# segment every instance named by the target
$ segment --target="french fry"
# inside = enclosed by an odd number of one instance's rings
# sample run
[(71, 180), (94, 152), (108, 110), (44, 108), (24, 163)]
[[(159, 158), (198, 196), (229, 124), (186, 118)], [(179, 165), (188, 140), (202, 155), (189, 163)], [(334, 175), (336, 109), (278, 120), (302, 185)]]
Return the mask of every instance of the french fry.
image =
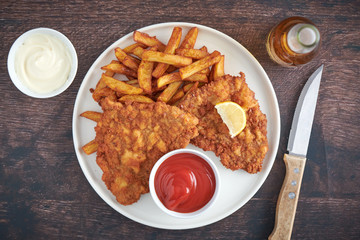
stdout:
[(224, 54), (223, 56), (222, 54), (221, 59), (217, 64), (216, 62), (212, 68), (213, 72), (212, 70), (212, 76), (213, 80), (218, 79), (216, 78), (221, 77), (225, 75), (224, 66)]
[(127, 53), (120, 48), (118, 47), (116, 48), (115, 49), (115, 55), (119, 61), (127, 67), (135, 71), (137, 71), (139, 66), (139, 60), (134, 58), (129, 55), (127, 55)]
[(143, 60), (142, 60), (139, 66), (138, 71), (138, 80), (140, 88), (142, 88), (143, 89), (145, 93), (149, 94), (151, 93), (152, 83), (152, 77), (151, 75), (153, 70), (154, 62)]
[[(96, 90), (96, 89), (100, 89), (106, 87), (106, 85), (102, 80), (101, 82), (102, 78), (101, 77), (96, 86), (96, 87), (95, 92)], [(113, 77), (115, 74), (115, 72), (108, 69), (109, 70), (105, 70), (104, 74), (107, 76), (109, 76)], [(112, 60), (111, 63), (112, 64), (118, 63), (118, 61), (114, 60)]]
[[(114, 72), (110, 70), (106, 70), (104, 73), (105, 75), (110, 76), (111, 76), (111, 77), (115, 75), (115, 72)], [(117, 62), (115, 60), (112, 61)]]
[(145, 96), (141, 95), (125, 95), (123, 96), (118, 100), (122, 102), (130, 101), (135, 102), (150, 103), (154, 102), (153, 100)]
[(202, 51), (204, 50), (197, 49), (181, 48), (182, 49), (178, 48), (180, 49), (176, 49), (175, 54), (178, 55), (188, 57), (195, 59), (200, 59), (205, 57), (210, 54), (206, 51)]
[[(175, 72), (165, 75), (161, 76), (157, 81), (157, 85), (160, 89), (163, 85), (164, 86), (173, 82), (180, 81), (182, 81), (179, 72)], [(208, 79), (206, 74), (198, 73), (195, 74), (183, 80), (186, 81), (193, 81), (204, 82), (208, 82)]]
[(195, 82), (191, 87), (185, 94), (183, 98), (184, 98), (192, 92), (196, 90), (198, 88), (199, 82)]
[(97, 86), (98, 86), (100, 87), (96, 87), (92, 93), (92, 98), (93, 96), (94, 101), (98, 102), (100, 100), (101, 96), (99, 93), (100, 90), (106, 87), (106, 84), (102, 81), (102, 77), (98, 82)]
[(123, 64), (126, 66), (130, 65), (129, 66), (133, 65), (131, 66), (133, 67), (128, 67), (130, 68), (134, 70), (135, 70), (135, 66), (138, 66), (139, 65), (141, 60), (137, 58), (130, 55), (126, 55), (128, 56), (124, 59)]
[[(179, 27), (174, 27), (170, 38), (166, 47), (164, 51), (164, 53), (169, 54), (173, 54), (175, 53), (175, 49), (179, 46), (181, 38), (182, 33), (182, 29)], [(162, 76), (165, 72), (169, 66), (168, 64), (164, 63), (159, 63), (154, 70), (152, 74), (153, 77), (158, 78)]]
[(171, 105), (175, 104), (176, 102), (182, 98), (185, 94), (182, 88), (180, 88), (167, 103)]
[(214, 52), (207, 56), (189, 65), (179, 69), (179, 74), (180, 72), (181, 79), (185, 79), (194, 74), (206, 68), (207, 68), (220, 61), (221, 57), (220, 53), (218, 51), (214, 51)]
[(97, 122), (101, 119), (102, 113), (93, 111), (86, 111), (80, 114), (80, 116), (81, 116), (94, 121)]
[(152, 81), (152, 95), (157, 95), (155, 94), (165, 89), (167, 86), (165, 85), (161, 87), (158, 87), (157, 85), (157, 81)]
[(206, 46), (204, 46), (199, 49), (202, 51), (204, 51), (208, 53), (208, 50)]
[(177, 70), (178, 70), (178, 68), (172, 65), (170, 65), (166, 71), (167, 73), (171, 73)]
[(188, 83), (184, 85), (183, 88), (183, 89), (185, 93), (189, 91), (194, 85), (196, 83)]
[(129, 53), (136, 55), (134, 56), (136, 56), (140, 58), (142, 58), (142, 55), (145, 50), (145, 49), (139, 46), (135, 48)]
[(202, 82), (206, 83), (208, 82), (208, 78), (206, 74), (202, 73), (196, 73), (192, 75), (185, 79), (183, 79), (187, 81), (198, 82)]
[(138, 84), (138, 79), (133, 79), (125, 82), (128, 84), (133, 85), (134, 84)]
[(166, 85), (172, 83), (172, 82), (181, 81), (181, 78), (179, 72), (175, 72), (173, 73), (169, 73), (171, 74), (164, 75), (159, 78), (158, 77), (157, 84), (158, 88), (162, 88), (161, 87)]
[(192, 92), (196, 90), (197, 89), (199, 84), (201, 83), (197, 82), (194, 82), (196, 83), (193, 83), (186, 85), (187, 87), (187, 91), (185, 91), (185, 86), (183, 88), (185, 93), (184, 96), (180, 99), (174, 104), (173, 105), (177, 106), (177, 105), (181, 99), (183, 99)]
[(108, 70), (117, 73), (122, 74), (136, 78), (137, 78), (137, 72), (133, 70), (128, 68), (119, 62), (117, 61), (115, 62), (113, 62), (105, 66), (101, 67), (102, 70)]
[(124, 96), (124, 94), (117, 92), (114, 91), (116, 96), (116, 98), (117, 99), (111, 100), (115, 102), (116, 101), (123, 96)]
[(159, 96), (157, 99), (157, 101), (159, 101), (167, 103), (173, 96), (177, 91), (181, 85), (182, 83), (182, 81), (177, 81), (179, 82), (174, 82), (170, 84), (169, 85)]
[[(136, 84), (132, 84), (130, 85), (138, 88), (140, 88), (140, 87), (139, 83), (134, 83)], [(141, 94), (143, 94), (142, 92)]]
[(145, 45), (150, 47), (157, 46), (160, 51), (164, 51), (165, 47), (165, 45), (154, 36), (155, 37), (151, 37), (147, 34), (142, 32), (136, 31), (134, 31), (133, 36), (133, 40), (136, 42), (141, 43)]
[(192, 63), (192, 59), (190, 58), (185, 57), (177, 55), (162, 53), (163, 52), (153, 51), (149, 50), (149, 51), (144, 52), (142, 56), (142, 59), (148, 61), (159, 62), (168, 64), (172, 65), (181, 66), (186, 66)]
[(96, 140), (93, 140), (83, 146), (82, 148), (84, 152), (88, 155), (89, 155), (97, 151), (98, 145), (95, 141)]
[(194, 48), (198, 34), (198, 28), (196, 27), (192, 27), (194, 28), (191, 28), (185, 37), (179, 48)]
[(132, 44), (123, 49), (125, 53), (126, 52), (128, 54), (133, 53), (133, 50), (138, 47), (142, 48), (146, 48), (147, 46), (143, 44), (139, 43), (136, 43)]
[(128, 80), (129, 81), (134, 80), (138, 80), (136, 78), (126, 75), (125, 76)]
[[(115, 49), (115, 54), (116, 58), (126, 66), (123, 62), (125, 61), (125, 63), (127, 59), (129, 59), (134, 62), (136, 63), (134, 64), (139, 64), (140, 62), (140, 60), (132, 56), (127, 54), (124, 50), (118, 47), (116, 48)], [(129, 65), (128, 67), (130, 68)]]
[(117, 92), (124, 94), (141, 94), (143, 91), (143, 89), (136, 87), (135, 87), (124, 82), (105, 75), (103, 73), (103, 79), (107, 86)]
[[(142, 60), (138, 69), (138, 81), (140, 88), (142, 88), (146, 94), (151, 94), (152, 90), (152, 70), (153, 72), (155, 62), (147, 61), (143, 59)], [(157, 48), (157, 46), (155, 46), (150, 49), (155, 51)]]
[[(92, 96), (95, 101), (98, 102), (100, 100), (101, 96), (99, 93), (100, 90), (106, 87), (106, 85), (102, 79), (102, 77), (101, 77), (96, 86), (93, 92), (92, 91)], [(115, 75), (115, 73), (113, 71), (107, 70), (104, 73), (105, 75), (110, 76), (111, 76), (111, 77)], [(113, 62), (116, 62), (114, 59)]]
[[(114, 90), (109, 88), (107, 86), (103, 88), (98, 90), (97, 92), (92, 95), (94, 100), (97, 102), (99, 102), (102, 98), (107, 97), (111, 100), (114, 101), (117, 99), (117, 96)], [(105, 81), (104, 83), (106, 84)]]
[(198, 72), (206, 75), (209, 75), (211, 71), (210, 68), (206, 68)]

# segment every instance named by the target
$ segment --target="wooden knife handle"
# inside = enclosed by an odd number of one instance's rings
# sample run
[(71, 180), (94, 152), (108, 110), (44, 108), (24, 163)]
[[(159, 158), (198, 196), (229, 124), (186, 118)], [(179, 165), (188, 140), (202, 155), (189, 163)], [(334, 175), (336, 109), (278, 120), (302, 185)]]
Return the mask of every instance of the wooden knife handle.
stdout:
[(277, 203), (276, 211), (275, 224), (274, 229), (268, 239), (270, 240), (285, 239), (290, 239), (291, 237), (292, 230), (300, 191), (301, 183), (306, 162), (306, 158), (302, 157), (285, 154), (284, 156), (284, 160), (286, 167), (286, 174), (279, 196)]

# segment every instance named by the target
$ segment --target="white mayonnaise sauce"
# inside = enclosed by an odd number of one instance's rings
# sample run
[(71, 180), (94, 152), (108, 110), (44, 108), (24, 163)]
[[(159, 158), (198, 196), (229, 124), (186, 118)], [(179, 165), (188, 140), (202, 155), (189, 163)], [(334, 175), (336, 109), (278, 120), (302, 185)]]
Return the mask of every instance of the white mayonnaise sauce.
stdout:
[(67, 80), (71, 69), (72, 59), (69, 51), (63, 42), (55, 37), (47, 34), (34, 34), (25, 40), (23, 44), (19, 48), (16, 53), (15, 60), (15, 70), (20, 80), (31, 90), (38, 93), (49, 93), (61, 87)]

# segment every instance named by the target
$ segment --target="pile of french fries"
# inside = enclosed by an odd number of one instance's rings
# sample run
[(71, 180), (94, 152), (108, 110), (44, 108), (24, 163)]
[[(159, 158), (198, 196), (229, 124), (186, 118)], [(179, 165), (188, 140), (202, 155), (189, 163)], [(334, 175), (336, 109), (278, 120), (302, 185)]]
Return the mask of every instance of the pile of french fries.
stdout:
[[(199, 49), (194, 49), (198, 34), (198, 28), (194, 27), (189, 30), (181, 43), (182, 31), (182, 27), (174, 27), (168, 43), (166, 45), (157, 39), (156, 36), (150, 36), (144, 32), (134, 31), (133, 36), (134, 44), (123, 48), (118, 47), (114, 50), (116, 59), (101, 68), (104, 72), (97, 84), (95, 89), (91, 89), (93, 99), (100, 104), (102, 100), (107, 97), (113, 101), (118, 101), (122, 102), (129, 101), (147, 103), (159, 101), (172, 105), (176, 105), (185, 96), (196, 89), (215, 79), (224, 75), (224, 56), (217, 51), (209, 53), (205, 45)], [(80, 115), (94, 121), (99, 121), (102, 113), (90, 111), (86, 111)], [(93, 140), (87, 144), (82, 148), (87, 155), (97, 151), (97, 143)], [(116, 79), (117, 74), (126, 75), (127, 81)]]

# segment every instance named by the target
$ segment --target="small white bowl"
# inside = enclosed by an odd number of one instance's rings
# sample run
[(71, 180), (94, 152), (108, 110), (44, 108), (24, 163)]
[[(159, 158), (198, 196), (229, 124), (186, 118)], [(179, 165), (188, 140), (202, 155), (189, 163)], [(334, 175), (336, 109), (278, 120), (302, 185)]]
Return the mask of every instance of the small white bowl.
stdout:
[[(210, 158), (204, 154), (196, 150), (190, 149), (179, 149), (170, 152), (166, 154), (158, 160), (152, 169), (150, 174), (149, 183), (150, 193), (154, 201), (159, 208), (164, 212), (171, 216), (179, 218), (192, 218), (197, 216), (205, 212), (213, 205), (217, 198), (219, 194), (220, 184), (221, 186), (220, 180), (220, 176), (217, 168)], [(188, 153), (193, 154), (198, 156), (208, 163), (213, 171), (214, 173), (216, 186), (215, 184), (215, 190), (213, 195), (209, 202), (201, 208), (196, 211), (187, 213), (183, 213), (170, 210), (164, 206), (164, 205), (159, 199), (155, 189), (155, 176), (157, 171), (161, 164), (172, 156), (182, 153)]]
[[(57, 95), (63, 92), (70, 86), (74, 79), (76, 75), (78, 66), (78, 60), (76, 51), (73, 45), (69, 39), (63, 34), (53, 29), (47, 28), (37, 28), (28, 31), (24, 33), (15, 41), (10, 49), (8, 56), (7, 65), (9, 74), (11, 79), (14, 84), (20, 91), (29, 96), (36, 98), (49, 98)], [(64, 43), (68, 50), (72, 59), (72, 64), (70, 72), (68, 78), (64, 84), (59, 88), (51, 92), (47, 93), (38, 93), (33, 91), (26, 86), (18, 77), (15, 70), (15, 59), (16, 53), (19, 47), (23, 44), (25, 40), (33, 34), (46, 34), (55, 37)]]

